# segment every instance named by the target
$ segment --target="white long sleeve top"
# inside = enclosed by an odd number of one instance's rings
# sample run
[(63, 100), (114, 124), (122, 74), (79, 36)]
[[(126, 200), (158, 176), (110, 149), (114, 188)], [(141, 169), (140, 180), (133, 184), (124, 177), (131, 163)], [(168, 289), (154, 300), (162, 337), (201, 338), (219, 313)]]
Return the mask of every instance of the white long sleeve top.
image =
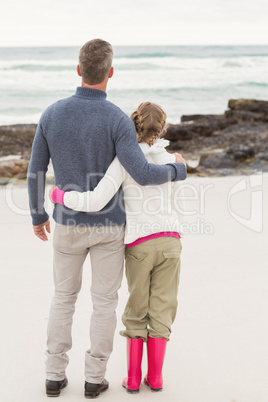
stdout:
[[(77, 211), (90, 212), (101, 211), (116, 193), (122, 184), (124, 195), (124, 200), (126, 215), (125, 244), (129, 244), (142, 237), (161, 232), (180, 232), (182, 199), (181, 187), (180, 182), (169, 182), (159, 185), (155, 185), (141, 186), (130, 176), (120, 163), (116, 156), (104, 176), (93, 191), (83, 192), (72, 191), (64, 193), (64, 204), (69, 208)], [(152, 147), (145, 143), (139, 144), (148, 162), (156, 164), (175, 163), (175, 156), (166, 151), (165, 147), (169, 145), (169, 141), (162, 139), (157, 139)]]

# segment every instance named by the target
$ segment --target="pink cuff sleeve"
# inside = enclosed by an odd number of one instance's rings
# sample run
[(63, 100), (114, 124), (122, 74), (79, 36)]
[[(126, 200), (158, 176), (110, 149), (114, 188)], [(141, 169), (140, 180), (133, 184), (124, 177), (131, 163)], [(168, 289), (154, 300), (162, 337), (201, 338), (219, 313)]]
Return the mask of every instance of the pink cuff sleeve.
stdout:
[(65, 192), (57, 188), (52, 192), (51, 197), (54, 203), (59, 203), (63, 205), (64, 205), (64, 196)]

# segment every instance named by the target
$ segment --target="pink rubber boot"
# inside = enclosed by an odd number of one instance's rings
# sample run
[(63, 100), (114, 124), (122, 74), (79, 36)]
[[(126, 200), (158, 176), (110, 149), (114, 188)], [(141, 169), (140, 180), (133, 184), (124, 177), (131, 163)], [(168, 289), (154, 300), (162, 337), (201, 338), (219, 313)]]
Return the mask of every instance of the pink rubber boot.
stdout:
[(141, 338), (135, 339), (127, 338), (127, 365), (128, 375), (123, 381), (122, 385), (126, 389), (128, 393), (138, 393), (141, 381), (142, 375), (141, 367), (143, 351), (143, 339)]
[(148, 368), (148, 372), (144, 379), (144, 383), (150, 387), (152, 391), (161, 391), (163, 386), (162, 370), (166, 349), (167, 340), (164, 338), (154, 338), (148, 337), (147, 344)]

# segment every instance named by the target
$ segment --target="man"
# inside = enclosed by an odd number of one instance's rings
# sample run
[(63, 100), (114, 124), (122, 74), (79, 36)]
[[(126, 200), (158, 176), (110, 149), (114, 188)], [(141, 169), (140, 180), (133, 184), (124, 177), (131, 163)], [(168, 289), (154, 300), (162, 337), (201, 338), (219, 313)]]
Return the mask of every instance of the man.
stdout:
[[(51, 157), (54, 168), (56, 185), (65, 190), (74, 190), (85, 191), (94, 189), (116, 155), (124, 167), (137, 182), (142, 185), (159, 184), (172, 180), (183, 180), (187, 176), (183, 158), (178, 154), (178, 163), (160, 166), (148, 164), (137, 142), (135, 128), (130, 119), (117, 107), (106, 100), (106, 86), (114, 71), (112, 66), (113, 52), (111, 45), (103, 40), (97, 39), (88, 42), (80, 49), (77, 71), (82, 80), (81, 87), (77, 88), (75, 95), (59, 101), (47, 108), (41, 117), (33, 144), (31, 159), (28, 172), (28, 188), (34, 232), (40, 239), (46, 241), (50, 228), (49, 218), (44, 208), (45, 175)], [(76, 300), (81, 287), (83, 263), (90, 252), (92, 275), (91, 295), (93, 304), (93, 312), (91, 317), (90, 334), (91, 347), (85, 354), (85, 397), (95, 397), (108, 388), (108, 383), (104, 378), (108, 359), (112, 351), (116, 319), (115, 311), (118, 303), (118, 290), (122, 281), (124, 250), (123, 238), (124, 234), (125, 214), (120, 191), (100, 213), (73, 212), (60, 204), (55, 205), (53, 216), (56, 222), (53, 244), (54, 248), (54, 276), (55, 292), (52, 302), (48, 325), (46, 375), (46, 392), (48, 396), (58, 396), (67, 383), (66, 370), (68, 363), (67, 353), (72, 343), (71, 333), (72, 321)]]

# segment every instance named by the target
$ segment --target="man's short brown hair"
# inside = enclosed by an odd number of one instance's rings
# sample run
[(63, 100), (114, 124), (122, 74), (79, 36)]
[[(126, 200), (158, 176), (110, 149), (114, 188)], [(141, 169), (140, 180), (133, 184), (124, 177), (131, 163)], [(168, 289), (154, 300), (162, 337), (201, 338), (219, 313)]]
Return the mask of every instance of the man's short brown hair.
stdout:
[(94, 39), (84, 44), (80, 50), (79, 57), (79, 65), (81, 74), (83, 79), (86, 84), (91, 85), (96, 85), (101, 83), (107, 77), (112, 66), (113, 54), (113, 50), (111, 44), (103, 40), (99, 39)]

